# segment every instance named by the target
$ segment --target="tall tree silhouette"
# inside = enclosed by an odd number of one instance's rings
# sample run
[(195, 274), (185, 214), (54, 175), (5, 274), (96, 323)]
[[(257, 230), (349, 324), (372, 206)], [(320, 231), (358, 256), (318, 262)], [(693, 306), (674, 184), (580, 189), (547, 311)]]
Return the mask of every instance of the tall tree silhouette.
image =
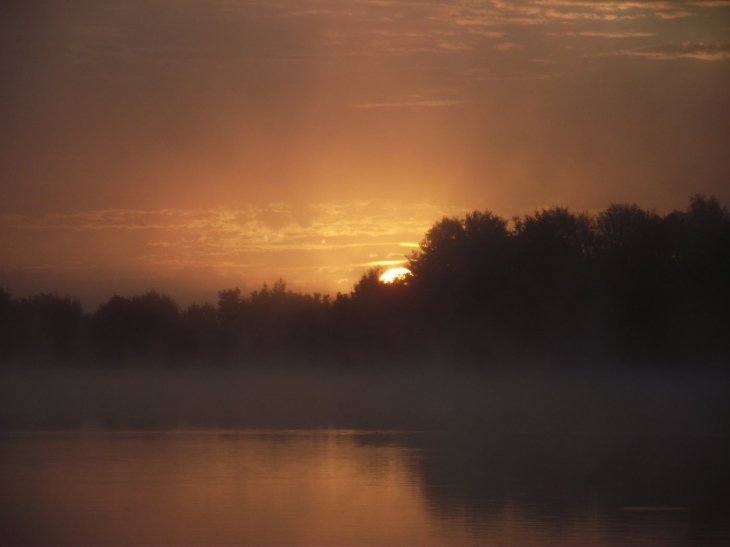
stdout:
[(278, 359), (335, 359), (349, 363), (394, 362), (402, 356), (432, 356), (441, 351), (448, 362), (465, 358), (486, 366), (498, 357), (549, 358), (554, 360), (607, 358), (662, 363), (671, 360), (726, 362), (730, 347), (730, 213), (716, 198), (695, 195), (686, 209), (664, 215), (629, 204), (614, 204), (594, 216), (556, 206), (512, 219), (512, 223), (488, 211), (441, 219), (427, 231), (419, 248), (406, 259), (412, 275), (388, 284), (381, 282), (382, 267), (366, 270), (348, 295), (338, 293), (336, 298), (290, 291), (282, 279), (245, 295), (237, 288), (220, 291), (217, 306), (193, 304), (182, 312), (170, 297), (153, 291), (128, 298), (114, 295), (92, 315), (84, 313), (77, 299), (47, 294), (16, 298), (0, 287), (0, 359), (4, 361), (67, 361), (95, 356), (100, 362), (140, 361), (175, 363), (193, 361), (245, 363)]
[(174, 355), (179, 341), (180, 325), (180, 317), (178, 305), (168, 296), (153, 291), (129, 298), (115, 295), (106, 303), (101, 306), (94, 316), (94, 332), (97, 343), (103, 355), (112, 360), (121, 360), (125, 358), (147, 356), (165, 359)]

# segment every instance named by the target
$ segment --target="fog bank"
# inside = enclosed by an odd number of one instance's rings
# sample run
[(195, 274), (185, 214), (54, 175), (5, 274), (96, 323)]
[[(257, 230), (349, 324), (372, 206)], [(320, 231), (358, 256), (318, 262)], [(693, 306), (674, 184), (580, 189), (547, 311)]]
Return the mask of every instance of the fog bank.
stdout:
[(340, 429), (470, 431), (540, 434), (547, 433), (730, 434), (730, 384), (727, 373), (719, 371), (675, 371), (587, 368), (580, 370), (553, 372), (530, 369), (488, 372), (462, 368), (450, 369), (411, 367), (339, 370), (329, 368), (301, 370), (289, 366), (261, 368), (172, 369), (137, 367), (111, 369), (87, 368), (60, 369), (44, 368), (0, 368), (0, 428), (46, 430), (102, 428), (121, 429), (261, 429), (336, 428)]

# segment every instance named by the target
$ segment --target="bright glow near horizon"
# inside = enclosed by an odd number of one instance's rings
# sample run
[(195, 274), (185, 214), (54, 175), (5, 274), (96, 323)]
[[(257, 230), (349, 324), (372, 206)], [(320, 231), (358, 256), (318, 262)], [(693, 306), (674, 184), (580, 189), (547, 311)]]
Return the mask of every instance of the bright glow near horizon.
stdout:
[(384, 283), (391, 283), (398, 279), (401, 279), (412, 273), (406, 268), (402, 267), (398, 267), (389, 269), (383, 273), (380, 277), (380, 281)]
[(290, 289), (327, 294), (350, 290), (364, 271), (375, 265), (399, 266), (429, 227), (442, 218), (485, 209), (508, 219), (558, 204), (579, 211), (602, 211), (611, 203), (635, 203), (663, 214), (686, 206), (688, 197), (700, 192), (730, 203), (730, 0), (601, 0), (519, 0), (360, 2), (297, 0), (183, 2), (172, 0), (41, 1), (4, 3), (0, 12), (0, 120), (0, 283), (18, 297), (48, 291), (77, 296), (90, 311), (115, 293), (129, 295), (155, 288), (184, 304), (217, 300), (217, 291), (238, 286), (244, 294), (283, 277)]

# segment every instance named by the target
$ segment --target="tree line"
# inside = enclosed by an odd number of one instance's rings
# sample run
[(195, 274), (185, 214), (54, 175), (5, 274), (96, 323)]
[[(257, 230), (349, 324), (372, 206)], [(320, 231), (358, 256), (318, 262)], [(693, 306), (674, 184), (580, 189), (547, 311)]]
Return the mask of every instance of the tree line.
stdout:
[(619, 359), (626, 362), (691, 362), (699, 360), (722, 363), (730, 356), (730, 213), (716, 198), (698, 195), (691, 198), (687, 209), (663, 215), (628, 204), (614, 204), (598, 214), (576, 213), (564, 207), (553, 207), (509, 220), (487, 211), (440, 219), (426, 233), (419, 249), (406, 258), (411, 275), (390, 284), (381, 283), (379, 267), (366, 271), (348, 295), (304, 294), (288, 290), (282, 280), (244, 296), (238, 288), (220, 291), (217, 305), (194, 304), (182, 310), (171, 297), (153, 291), (132, 297), (114, 295), (94, 313), (85, 313), (77, 299), (45, 293), (17, 299), (0, 287), (0, 359), (4, 362), (88, 362), (110, 364), (146, 361), (157, 364), (255, 362), (273, 358), (306, 361), (373, 364), (428, 357), (484, 365), (521, 359)]

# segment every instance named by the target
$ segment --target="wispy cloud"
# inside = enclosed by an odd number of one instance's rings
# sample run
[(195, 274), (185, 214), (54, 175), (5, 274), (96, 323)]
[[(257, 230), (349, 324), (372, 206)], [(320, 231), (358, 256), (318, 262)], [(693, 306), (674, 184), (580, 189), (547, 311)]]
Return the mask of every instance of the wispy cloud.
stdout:
[[(0, 214), (0, 249), (11, 251), (23, 242), (22, 252), (0, 254), (0, 276), (23, 275), (22, 272), (97, 278), (103, 270), (128, 279), (190, 279), (193, 284), (241, 283), (250, 287), (282, 277), (296, 289), (329, 291), (349, 288), (368, 266), (401, 264), (434, 222), (445, 216), (461, 215), (465, 210), (455, 207), (442, 207), (426, 203), (392, 203), (368, 201), (353, 201), (341, 203), (326, 203), (304, 206), (282, 203), (242, 208), (138, 210), (116, 209), (31, 215)], [(61, 242), (61, 252), (49, 254), (47, 248)]]
[(513, 42), (502, 42), (494, 45), (493, 48), (498, 51), (505, 52), (519, 51), (526, 49), (526, 46), (522, 44)]
[(589, 8), (604, 11), (623, 11), (635, 9), (660, 10), (671, 10), (686, 6), (690, 6), (710, 8), (717, 7), (726, 7), (730, 6), (730, 0), (533, 0), (528, 4), (557, 7), (578, 7)]
[(668, 44), (648, 47), (630, 50), (621, 50), (613, 53), (601, 54), (604, 56), (625, 56), (643, 58), (651, 60), (664, 61), (683, 59), (695, 59), (705, 61), (721, 61), (730, 60), (730, 43), (706, 44), (701, 43), (693, 44), (685, 43), (683, 44)]
[(675, 11), (667, 12), (657, 11), (655, 14), (658, 18), (666, 20), (678, 19), (683, 18), (690, 17), (694, 15), (692, 12), (686, 11)]
[[(267, 62), (289, 63), (312, 62), (317, 59), (385, 59), (383, 63), (402, 63), (414, 60), (407, 69), (416, 70), (427, 64), (448, 71), (454, 66), (459, 73), (479, 54), (496, 64), (503, 63), (507, 53), (538, 49), (558, 62), (576, 57), (566, 53), (570, 46), (556, 40), (546, 45), (543, 37), (601, 39), (615, 41), (597, 46), (606, 49), (600, 55), (620, 55), (660, 59), (681, 58), (704, 60), (724, 59), (724, 53), (702, 51), (662, 55), (619, 49), (619, 41), (668, 35), (680, 40), (698, 38), (678, 33), (672, 20), (702, 16), (706, 19), (717, 10), (730, 10), (730, 0), (432, 0), (421, 2), (402, 0), (354, 0), (346, 3), (336, 0), (264, 0), (241, 3), (221, 1), (213, 4), (226, 18), (265, 22), (288, 39), (267, 41), (260, 49), (265, 55), (252, 53), (245, 40), (196, 41), (192, 38), (186, 42), (193, 46), (182, 48), (152, 40), (140, 42), (130, 39), (135, 33), (126, 20), (118, 20), (116, 25), (79, 26), (72, 31), (77, 35), (67, 53), (75, 62), (97, 61), (102, 57), (118, 57), (126, 62), (178, 66), (202, 62), (223, 70), (262, 58)], [(415, 101), (366, 101), (352, 106), (361, 108), (453, 107), (463, 103), (438, 97)], [(285, 46), (295, 39), (303, 41), (295, 48)], [(705, 39), (727, 40), (722, 34)], [(529, 66), (515, 69), (526, 73)], [(662, 32), (666, 27), (672, 34)]]
[(658, 34), (655, 32), (647, 32), (627, 30), (628, 31), (590, 31), (568, 32), (551, 32), (545, 33), (546, 36), (555, 37), (594, 37), (612, 39), (634, 38), (645, 37), (653, 37)]
[(459, 213), (459, 209), (439, 207), (422, 203), (396, 205), (372, 202), (349, 202), (296, 207), (288, 204), (272, 204), (266, 207), (250, 207), (238, 210), (226, 209), (192, 210), (167, 209), (154, 211), (113, 209), (62, 214), (30, 215), (6, 214), (0, 215), (0, 226), (6, 235), (14, 230), (37, 232), (39, 238), (48, 238), (51, 232), (76, 233), (134, 231), (145, 233), (146, 237), (139, 238), (148, 254), (158, 260), (189, 261), (191, 256), (233, 256), (242, 252), (303, 251), (385, 246), (400, 247), (405, 238), (420, 238), (432, 223), (445, 215)]
[(370, 267), (377, 266), (391, 266), (403, 264), (408, 260), (404, 259), (392, 260), (383, 260), (367, 262), (362, 264), (362, 266), (366, 266)]
[(451, 43), (447, 42), (443, 42), (438, 44), (438, 48), (451, 51), (460, 51), (471, 50), (475, 48), (463, 42)]
[(614, 39), (645, 37), (652, 37), (658, 34), (654, 32), (626, 31), (620, 31), (616, 32), (608, 31), (582, 31), (577, 34), (584, 37), (594, 37)]
[(415, 101), (385, 102), (362, 103), (362, 104), (353, 105), (353, 108), (369, 109), (370, 108), (387, 108), (422, 107), (452, 107), (465, 104), (465, 101), (459, 100), (419, 100)]

